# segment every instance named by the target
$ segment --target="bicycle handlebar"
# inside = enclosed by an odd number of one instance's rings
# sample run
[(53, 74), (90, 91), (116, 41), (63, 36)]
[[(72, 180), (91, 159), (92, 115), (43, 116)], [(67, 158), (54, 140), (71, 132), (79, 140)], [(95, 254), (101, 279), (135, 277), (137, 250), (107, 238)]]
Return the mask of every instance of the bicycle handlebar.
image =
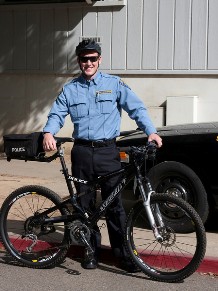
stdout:
[(121, 152), (126, 152), (127, 154), (134, 155), (134, 154), (137, 155), (148, 156), (148, 158), (150, 158), (154, 159), (156, 154), (157, 148), (157, 146), (155, 142), (147, 142), (146, 145), (141, 146), (137, 146), (121, 147), (119, 148)]
[(66, 142), (74, 142), (74, 138), (66, 137), (54, 137), (57, 144), (57, 148), (58, 147), (62, 144)]
[[(156, 150), (157, 150), (157, 146), (155, 142), (147, 142), (146, 145), (140, 146), (133, 146), (123, 147), (119, 147), (120, 151), (127, 152), (125, 153), (136, 155), (143, 155), (143, 156), (147, 155), (149, 159), (150, 158), (155, 158)], [(62, 144), (63, 144), (66, 142), (74, 142), (74, 138), (66, 137), (55, 137), (56, 142), (57, 144), (57, 148), (60, 148)], [(50, 162), (57, 158), (59, 155), (59, 151), (57, 151), (52, 155), (47, 157), (45, 156), (38, 157), (38, 160), (44, 162)]]

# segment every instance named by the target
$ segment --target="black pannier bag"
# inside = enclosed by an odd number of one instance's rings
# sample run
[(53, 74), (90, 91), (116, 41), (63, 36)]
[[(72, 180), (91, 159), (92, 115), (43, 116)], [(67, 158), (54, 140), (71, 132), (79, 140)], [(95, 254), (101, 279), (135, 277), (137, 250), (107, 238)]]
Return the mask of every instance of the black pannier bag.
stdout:
[(35, 133), (25, 134), (11, 134), (5, 135), (3, 136), (4, 142), (4, 151), (7, 157), (7, 160), (9, 161), (12, 159), (29, 160), (38, 161), (36, 160), (40, 158), (38, 157), (44, 156), (44, 152), (42, 144), (43, 138), (43, 133), (41, 132), (33, 132)]

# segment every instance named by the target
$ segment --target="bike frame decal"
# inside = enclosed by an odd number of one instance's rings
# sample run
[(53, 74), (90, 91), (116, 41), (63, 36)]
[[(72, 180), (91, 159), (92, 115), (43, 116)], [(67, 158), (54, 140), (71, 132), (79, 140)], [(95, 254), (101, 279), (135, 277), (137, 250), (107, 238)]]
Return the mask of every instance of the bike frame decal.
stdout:
[(88, 181), (83, 180), (69, 175), (68, 177), (68, 181), (69, 180), (80, 183), (85, 184), (89, 183), (88, 182)]
[(125, 186), (126, 182), (126, 178), (124, 178), (118, 185), (115, 189), (109, 196), (102, 204), (100, 207), (100, 212), (103, 212), (114, 199), (116, 196), (122, 189)]

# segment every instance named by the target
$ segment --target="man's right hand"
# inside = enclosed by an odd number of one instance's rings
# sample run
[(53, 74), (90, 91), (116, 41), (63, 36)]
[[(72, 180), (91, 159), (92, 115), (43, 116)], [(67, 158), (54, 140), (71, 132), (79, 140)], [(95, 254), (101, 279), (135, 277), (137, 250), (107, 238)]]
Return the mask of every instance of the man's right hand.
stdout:
[(57, 150), (56, 143), (56, 142), (52, 134), (50, 133), (44, 133), (43, 143), (43, 147), (44, 151), (52, 151)]

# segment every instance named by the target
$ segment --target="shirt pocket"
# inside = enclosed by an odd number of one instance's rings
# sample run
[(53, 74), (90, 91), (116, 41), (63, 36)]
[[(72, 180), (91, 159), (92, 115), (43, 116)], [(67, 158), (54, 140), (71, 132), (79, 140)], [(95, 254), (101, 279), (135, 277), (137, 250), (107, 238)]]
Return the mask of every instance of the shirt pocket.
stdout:
[(98, 99), (98, 100), (100, 107), (100, 112), (104, 114), (110, 114), (112, 112), (113, 108), (113, 96), (110, 94), (104, 94), (104, 95), (102, 94)]
[(80, 118), (88, 115), (88, 108), (87, 101), (85, 97), (83, 98), (81, 97), (77, 99), (73, 99), (69, 105), (70, 109), (70, 113), (73, 118)]

